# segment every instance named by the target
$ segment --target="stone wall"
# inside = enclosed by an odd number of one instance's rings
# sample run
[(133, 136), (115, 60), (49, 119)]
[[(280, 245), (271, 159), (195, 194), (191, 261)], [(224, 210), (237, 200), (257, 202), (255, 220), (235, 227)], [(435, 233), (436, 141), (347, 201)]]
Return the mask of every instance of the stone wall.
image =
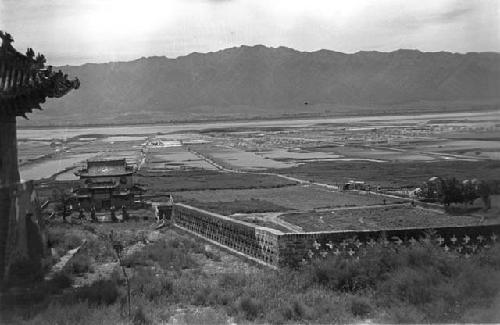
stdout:
[(228, 217), (206, 211), (187, 205), (176, 203), (174, 209), (174, 224), (179, 227), (188, 230), (220, 244), (235, 250), (264, 264), (271, 266), (278, 265), (278, 238), (282, 233), (276, 230), (264, 227), (255, 227), (246, 223), (228, 218)]
[(367, 249), (378, 244), (385, 246), (394, 245), (411, 245), (421, 241), (433, 241), (447, 251), (455, 251), (467, 256), (485, 247), (489, 247), (500, 239), (500, 225), (484, 225), (480, 226), (440, 227), (431, 229), (427, 228), (411, 228), (380, 231), (355, 231), (321, 232), (302, 233), (294, 234), (290, 233), (279, 236), (279, 266), (294, 265), (316, 257), (325, 257), (329, 255), (340, 255), (348, 257), (353, 257), (365, 254)]
[(420, 241), (433, 241), (447, 251), (456, 251), (466, 256), (474, 253), (483, 248), (488, 247), (500, 240), (500, 225), (471, 226), (430, 228), (412, 228), (377, 231), (354, 231), (291, 233), (286, 233), (266, 227), (258, 227), (220, 215), (182, 204), (174, 204), (173, 224), (177, 226), (243, 254), (264, 264), (273, 267), (294, 266), (317, 257), (325, 257), (329, 255), (339, 255), (347, 257), (361, 256), (367, 252), (368, 248), (378, 245), (388, 246), (393, 245), (412, 245)]

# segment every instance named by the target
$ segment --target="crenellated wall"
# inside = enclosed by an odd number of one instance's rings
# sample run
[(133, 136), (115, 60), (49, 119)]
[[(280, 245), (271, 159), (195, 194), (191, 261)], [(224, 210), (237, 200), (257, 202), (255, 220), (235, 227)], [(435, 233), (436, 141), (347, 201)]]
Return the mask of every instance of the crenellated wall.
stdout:
[(349, 257), (361, 256), (365, 254), (368, 248), (373, 247), (378, 244), (385, 246), (393, 246), (412, 245), (420, 241), (433, 241), (447, 251), (455, 251), (467, 256), (485, 247), (489, 247), (500, 240), (500, 225), (484, 225), (480, 226), (467, 226), (428, 228), (413, 228), (373, 231), (344, 231), (334, 232), (288, 233), (279, 237), (279, 266), (294, 265), (318, 257), (325, 257), (329, 255), (339, 255)]
[(294, 233), (286, 233), (266, 227), (259, 227), (221, 215), (213, 213), (180, 203), (174, 205), (174, 225), (236, 251), (263, 264), (273, 267), (294, 266), (314, 258), (332, 255), (339, 255), (347, 257), (361, 256), (367, 253), (368, 248), (380, 244), (386, 246), (412, 245), (420, 241), (433, 241), (447, 251), (455, 251), (467, 256), (483, 248), (488, 247), (500, 240), (500, 224), (492, 225), (428, 228), (413, 228), (373, 231), (353, 231)]

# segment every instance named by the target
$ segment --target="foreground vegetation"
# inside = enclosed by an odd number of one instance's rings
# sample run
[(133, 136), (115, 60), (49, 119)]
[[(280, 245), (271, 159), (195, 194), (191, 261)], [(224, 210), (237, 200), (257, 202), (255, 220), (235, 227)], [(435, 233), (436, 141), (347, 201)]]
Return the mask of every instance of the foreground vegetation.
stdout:
[[(123, 253), (122, 263), (126, 268), (130, 284), (132, 316), (128, 317), (126, 281), (118, 267), (110, 276), (76, 288), (69, 287), (85, 272), (93, 273), (103, 261), (109, 262), (113, 255), (101, 228), (93, 229), (83, 226), (80, 234), (94, 234), (89, 237), (92, 249), (82, 249), (62, 272), (49, 281), (42, 284), (44, 293), (49, 294), (42, 303), (26, 308), (11, 316), (10, 321), (31, 324), (109, 324), (120, 323), (147, 324), (176, 321), (201, 324), (234, 322), (241, 323), (341, 323), (365, 320), (396, 323), (444, 322), (500, 322), (500, 244), (469, 258), (444, 252), (441, 248), (428, 244), (389, 249), (375, 246), (367, 256), (358, 260), (335, 257), (322, 258), (294, 269), (269, 270), (247, 265), (244, 271), (235, 271), (234, 259), (230, 264), (225, 258), (226, 253), (208, 247), (192, 237), (170, 230), (164, 231), (152, 241), (154, 237), (144, 231), (132, 232), (126, 229), (116, 229), (115, 234), (126, 245), (139, 245), (139, 249)], [(62, 247), (72, 247), (77, 244), (77, 232), (73, 231), (71, 236), (64, 236), (61, 231), (52, 236), (52, 240)]]

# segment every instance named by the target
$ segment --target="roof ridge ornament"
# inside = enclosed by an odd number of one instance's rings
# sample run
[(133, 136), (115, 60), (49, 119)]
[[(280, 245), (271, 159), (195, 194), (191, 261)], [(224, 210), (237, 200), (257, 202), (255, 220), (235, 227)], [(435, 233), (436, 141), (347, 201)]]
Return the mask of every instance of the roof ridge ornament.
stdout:
[(31, 113), (33, 109), (38, 109), (41, 103), (45, 102), (47, 98), (59, 98), (65, 95), (73, 89), (77, 89), (81, 86), (78, 78), (71, 80), (62, 71), (54, 72), (51, 66), (45, 66), (46, 60), (45, 56), (39, 52), (35, 57), (35, 52), (32, 48), (28, 48), (25, 55), (18, 52), (11, 44), (14, 40), (10, 34), (0, 30), (0, 36), (2, 43), (0, 50), (0, 115), (13, 116), (21, 116), (26, 118), (26, 113)]

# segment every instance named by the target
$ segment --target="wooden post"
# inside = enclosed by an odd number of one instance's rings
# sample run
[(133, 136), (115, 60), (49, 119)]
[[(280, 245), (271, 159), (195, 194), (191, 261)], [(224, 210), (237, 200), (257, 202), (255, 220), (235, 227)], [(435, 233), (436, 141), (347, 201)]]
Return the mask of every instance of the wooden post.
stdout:
[(18, 160), (17, 151), (16, 121), (16, 118), (12, 113), (7, 115), (0, 115), (0, 182), (0, 186), (11, 185), (19, 182)]
[(9, 231), (9, 223), (10, 217), (15, 211), (15, 194), (13, 190), (19, 181), (19, 177), (17, 152), (16, 119), (14, 115), (6, 115), (0, 115), (0, 282), (4, 279), (6, 267), (6, 261), (8, 254), (6, 250)]

